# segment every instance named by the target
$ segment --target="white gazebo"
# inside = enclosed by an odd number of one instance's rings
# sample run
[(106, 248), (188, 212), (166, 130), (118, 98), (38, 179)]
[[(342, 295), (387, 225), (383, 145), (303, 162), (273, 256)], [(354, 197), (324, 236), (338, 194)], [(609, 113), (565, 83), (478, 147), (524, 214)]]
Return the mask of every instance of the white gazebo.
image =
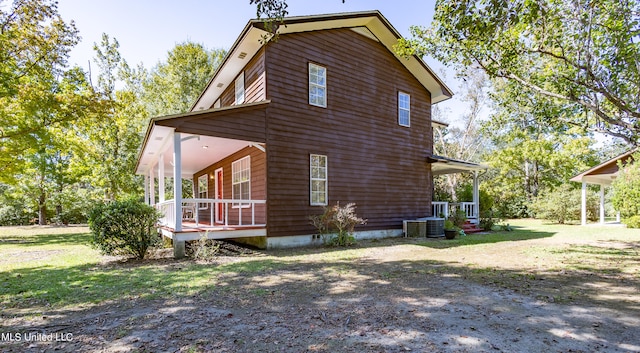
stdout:
[[(600, 198), (599, 221), (601, 224), (605, 224), (605, 203), (604, 199), (605, 191), (605, 187), (610, 186), (617, 176), (618, 172), (618, 162), (626, 163), (629, 159), (633, 158), (632, 154), (638, 150), (634, 149), (602, 163), (586, 171), (571, 178), (570, 181), (582, 183), (581, 214), (581, 225), (587, 225), (587, 184), (600, 185)], [(617, 217), (617, 221), (620, 222), (620, 216), (618, 212)]]

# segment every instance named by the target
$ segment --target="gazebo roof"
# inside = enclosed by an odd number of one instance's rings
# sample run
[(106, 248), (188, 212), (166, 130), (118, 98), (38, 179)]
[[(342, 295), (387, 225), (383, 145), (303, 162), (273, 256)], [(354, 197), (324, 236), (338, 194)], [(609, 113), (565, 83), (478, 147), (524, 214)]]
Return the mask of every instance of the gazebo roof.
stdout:
[(627, 162), (638, 149), (636, 148), (604, 162), (590, 169), (571, 178), (570, 181), (577, 182), (584, 182), (590, 184), (594, 184), (607, 186), (610, 185), (617, 176), (618, 172), (618, 161)]

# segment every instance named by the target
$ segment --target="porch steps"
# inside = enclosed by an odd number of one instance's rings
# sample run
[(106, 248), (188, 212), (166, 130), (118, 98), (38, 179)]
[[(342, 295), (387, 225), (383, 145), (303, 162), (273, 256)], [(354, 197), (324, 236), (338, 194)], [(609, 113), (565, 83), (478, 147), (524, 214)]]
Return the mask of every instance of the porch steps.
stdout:
[(484, 231), (480, 228), (479, 228), (477, 224), (472, 223), (468, 221), (466, 221), (464, 225), (462, 227), (463, 231), (467, 234), (471, 234), (480, 232)]

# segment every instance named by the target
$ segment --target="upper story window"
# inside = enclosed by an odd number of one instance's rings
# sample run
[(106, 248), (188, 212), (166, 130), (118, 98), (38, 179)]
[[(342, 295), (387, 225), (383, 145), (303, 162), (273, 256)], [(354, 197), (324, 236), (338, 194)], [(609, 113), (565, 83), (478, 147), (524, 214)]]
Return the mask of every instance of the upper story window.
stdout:
[(235, 83), (235, 100), (234, 104), (236, 105), (244, 103), (245, 99), (245, 89), (244, 72), (243, 72), (236, 78)]
[(327, 103), (326, 90), (326, 68), (309, 62), (309, 104), (321, 107), (326, 107)]
[(328, 180), (327, 171), (327, 156), (322, 155), (310, 154), (310, 205), (316, 205), (327, 206), (327, 184)]
[(398, 125), (409, 127), (410, 125), (410, 95), (406, 93), (402, 92), (398, 92)]
[[(237, 200), (250, 200), (250, 156), (247, 156), (232, 163), (232, 199)], [(240, 206), (245, 207), (250, 207), (250, 204), (246, 203), (243, 204), (235, 203), (231, 206), (236, 207)]]

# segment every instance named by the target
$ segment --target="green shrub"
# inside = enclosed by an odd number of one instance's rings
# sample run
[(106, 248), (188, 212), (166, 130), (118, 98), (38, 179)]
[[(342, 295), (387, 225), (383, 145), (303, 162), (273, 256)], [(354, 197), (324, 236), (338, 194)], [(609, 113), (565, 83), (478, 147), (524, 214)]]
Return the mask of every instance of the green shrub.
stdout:
[(141, 259), (144, 258), (149, 248), (159, 243), (159, 237), (156, 231), (156, 226), (160, 216), (156, 209), (139, 201), (130, 200), (96, 204), (89, 213), (89, 224), (92, 234), (92, 245), (106, 255), (119, 255)]
[(640, 215), (636, 215), (622, 220), (622, 223), (626, 225), (629, 228), (640, 228)]
[[(640, 163), (634, 162), (629, 162), (625, 164), (619, 163), (619, 172), (612, 184), (613, 190), (612, 202), (614, 206), (620, 213), (623, 218), (631, 218), (640, 215)], [(636, 161), (640, 160), (640, 152), (633, 155)]]
[(487, 211), (481, 211), (480, 218), (479, 227), (484, 230), (487, 231), (491, 231), (495, 225), (501, 221), (501, 219), (495, 215), (497, 214), (490, 210), (485, 210)]
[(337, 205), (324, 207), (324, 212), (320, 215), (309, 216), (311, 224), (317, 229), (325, 244), (337, 246), (346, 246), (355, 244), (355, 240), (353, 233), (356, 225), (362, 224), (366, 224), (366, 220), (358, 217), (355, 212), (356, 203), (349, 203), (341, 208), (338, 201)]
[[(581, 190), (569, 184), (564, 184), (554, 190), (541, 195), (530, 205), (530, 209), (534, 212), (536, 218), (554, 221), (562, 224), (568, 221), (580, 220), (581, 216)], [(592, 221), (597, 219), (599, 212), (599, 198), (595, 193), (589, 190), (587, 194), (587, 218)]]
[(464, 224), (465, 224), (467, 220), (466, 213), (465, 211), (461, 209), (457, 209), (456, 212), (455, 212), (450, 215), (449, 216), (448, 220), (450, 220), (456, 228), (462, 228)]

